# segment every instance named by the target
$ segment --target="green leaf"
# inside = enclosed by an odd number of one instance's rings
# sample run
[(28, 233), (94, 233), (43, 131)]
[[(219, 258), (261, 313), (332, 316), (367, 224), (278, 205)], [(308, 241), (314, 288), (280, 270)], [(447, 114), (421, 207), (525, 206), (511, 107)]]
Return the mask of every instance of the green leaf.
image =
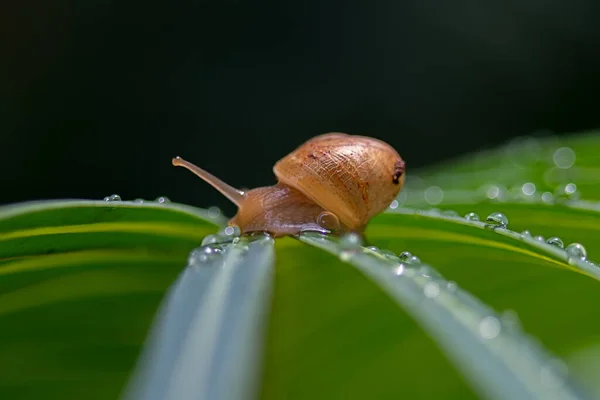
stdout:
[[(451, 203), (478, 203), (491, 199), (505, 198), (540, 199), (546, 193), (545, 200), (560, 197), (569, 197), (564, 191), (564, 185), (568, 183), (576, 183), (577, 195), (589, 199), (600, 199), (600, 186), (597, 179), (600, 174), (600, 159), (597, 155), (600, 145), (600, 136), (597, 131), (590, 133), (560, 137), (535, 138), (531, 137), (518, 138), (498, 148), (469, 155), (442, 164), (408, 173), (406, 186), (399, 198), (400, 203), (408, 206), (433, 205)], [(522, 190), (525, 183), (534, 184), (536, 191), (530, 195), (525, 195)]]
[(454, 283), (446, 280), (429, 266), (421, 264), (399, 263), (375, 250), (370, 250), (360, 247), (347, 249), (330, 239), (316, 235), (303, 235), (302, 240), (328, 251), (348, 261), (377, 284), (406, 310), (436, 341), (478, 392), (485, 398), (504, 399), (548, 398), (565, 399), (581, 399), (578, 390), (566, 384), (560, 361), (549, 356), (515, 326), (514, 320), (501, 316), (460, 288)]
[(260, 371), (263, 334), (271, 290), (274, 259), (272, 238), (247, 243), (242, 241), (235, 245), (207, 247), (212, 255), (208, 259), (205, 251), (191, 257), (189, 264), (167, 296), (152, 333), (145, 354), (141, 357), (137, 373), (125, 398), (130, 399), (246, 399), (249, 393), (256, 393)]
[(185, 264), (189, 252), (209, 233), (215, 231), (222, 218), (212, 217), (207, 212), (182, 205), (140, 204), (125, 202), (77, 201), (49, 201), (0, 208), (0, 335), (0, 398), (66, 398), (107, 399), (117, 397), (126, 381), (137, 357), (154, 313), (164, 293)]

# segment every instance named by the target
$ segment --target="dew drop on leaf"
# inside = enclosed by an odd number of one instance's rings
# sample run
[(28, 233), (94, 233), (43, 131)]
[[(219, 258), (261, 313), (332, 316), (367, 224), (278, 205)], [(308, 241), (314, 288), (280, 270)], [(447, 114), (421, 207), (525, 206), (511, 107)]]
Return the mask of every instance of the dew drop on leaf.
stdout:
[(464, 216), (465, 219), (471, 221), (480, 221), (480, 219), (479, 215), (474, 212), (470, 212)]
[(543, 236), (539, 235), (534, 237), (533, 238), (533, 239), (541, 242), (545, 242), (545, 238)]
[(571, 257), (582, 260), (586, 260), (587, 256), (587, 252), (583, 245), (582, 245), (578, 243), (573, 243), (568, 245), (566, 249), (566, 253)]
[(363, 245), (361, 237), (356, 233), (352, 232), (343, 235), (340, 240), (340, 243), (343, 249), (354, 249), (359, 247)]
[(520, 233), (521, 237), (531, 237), (531, 234), (529, 230), (524, 230), (521, 234)]
[(161, 204), (170, 203), (170, 199), (164, 196), (159, 196), (155, 201)]
[(503, 213), (499, 212), (496, 212), (492, 213), (487, 217), (485, 222), (490, 225), (496, 227), (502, 228), (506, 228), (508, 224), (508, 219)]
[(562, 240), (558, 237), (552, 237), (548, 239), (547, 239), (546, 243), (556, 246), (560, 248), (564, 248), (564, 244)]
[(402, 260), (408, 264), (414, 264), (414, 265), (422, 263), (418, 256), (410, 255), (412, 256), (408, 257), (404, 260)]
[(440, 289), (438, 283), (434, 282), (429, 282), (425, 284), (424, 289), (424, 295), (429, 298), (434, 298), (438, 296), (440, 292)]
[(408, 251), (403, 251), (399, 256), (400, 260), (403, 261), (407, 260), (408, 258), (412, 257), (412, 253), (411, 253)]
[(479, 329), (481, 336), (485, 339), (493, 339), (499, 335), (501, 328), (500, 321), (496, 317), (492, 316), (486, 316), (481, 320), (479, 325)]
[(111, 202), (116, 202), (121, 201), (121, 197), (117, 194), (113, 194), (113, 195), (108, 196), (104, 198), (104, 201)]

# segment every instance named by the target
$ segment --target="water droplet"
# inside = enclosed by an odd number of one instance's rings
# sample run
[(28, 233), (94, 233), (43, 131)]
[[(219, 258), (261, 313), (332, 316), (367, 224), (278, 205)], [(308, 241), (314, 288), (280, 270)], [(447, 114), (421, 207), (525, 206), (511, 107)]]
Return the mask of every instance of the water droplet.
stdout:
[(533, 239), (541, 242), (545, 242), (545, 238), (543, 236), (539, 235), (534, 237), (533, 238)]
[(586, 260), (587, 256), (587, 252), (583, 245), (582, 245), (578, 243), (572, 243), (568, 245), (566, 249), (566, 253), (571, 257), (576, 258), (574, 259)]
[(379, 248), (376, 246), (369, 246), (366, 248), (372, 251), (377, 252), (379, 251)]
[(403, 261), (408, 264), (414, 264), (414, 265), (422, 263), (418, 256), (410, 255), (412, 256), (408, 257), (404, 260)]
[(111, 202), (115, 202), (122, 201), (121, 197), (117, 194), (113, 194), (113, 195), (108, 196), (104, 198), (104, 201)]
[(521, 189), (524, 195), (530, 196), (534, 194), (536, 190), (536, 185), (530, 182), (524, 184)]
[(458, 285), (456, 282), (452, 281), (448, 281), (446, 284), (446, 288), (449, 292), (454, 293), (458, 289)]
[(440, 187), (436, 186), (431, 186), (426, 189), (424, 193), (425, 201), (433, 206), (442, 202), (444, 196), (444, 192), (443, 191)]
[(216, 218), (220, 216), (222, 213), (219, 207), (213, 206), (212, 206), (207, 209), (208, 215), (208, 216), (212, 218)]
[(506, 228), (508, 224), (508, 219), (503, 213), (499, 212), (494, 212), (487, 217), (485, 222), (494, 227), (502, 228)]
[(237, 226), (227, 226), (222, 230), (223, 235), (230, 237), (236, 237), (240, 236), (241, 232), (240, 228)]
[(170, 203), (170, 199), (164, 196), (161, 196), (157, 198), (156, 201), (157, 202), (161, 204)]
[(548, 192), (544, 192), (541, 197), (542, 201), (546, 203), (552, 203), (554, 199), (552, 193)]
[(188, 259), (188, 265), (195, 265), (204, 263), (214, 258), (223, 252), (223, 248), (216, 244), (209, 244), (194, 250), (189, 254)]
[(473, 212), (470, 212), (464, 216), (465, 219), (471, 221), (480, 221), (480, 219), (479, 215)]
[(563, 169), (567, 169), (573, 166), (576, 158), (575, 152), (571, 148), (563, 147), (556, 150), (553, 156), (553, 160), (555, 165), (559, 168)]
[(548, 243), (548, 244), (556, 246), (560, 248), (564, 248), (564, 244), (562, 240), (558, 237), (551, 237), (545, 242)]
[(401, 263), (396, 267), (394, 269), (394, 274), (398, 276), (402, 275), (405, 272), (406, 268), (405, 264)]
[(405, 261), (409, 258), (412, 257), (412, 253), (411, 253), (408, 251), (403, 251), (399, 256), (399, 257), (401, 261)]
[(389, 208), (393, 210), (397, 208), (398, 208), (399, 204), (400, 203), (396, 200), (393, 200), (389, 206)]
[(520, 233), (521, 237), (531, 237), (531, 235), (530, 231), (526, 230), (524, 230), (521, 234)]
[(429, 298), (434, 298), (438, 296), (440, 292), (440, 290), (439, 285), (435, 282), (427, 282), (424, 287), (424, 295)]
[(354, 252), (350, 250), (344, 250), (339, 253), (339, 259), (344, 262), (347, 262), (351, 260), (355, 253), (356, 252)]
[(352, 233), (347, 233), (343, 235), (340, 239), (340, 245), (345, 249), (354, 249), (358, 248), (363, 245), (362, 240), (362, 238), (357, 233), (351, 232)]
[(138, 203), (145, 203), (145, 200), (141, 198), (137, 198), (133, 200), (135, 201), (133, 202)]
[(499, 320), (493, 316), (486, 316), (480, 321), (479, 325), (479, 329), (481, 336), (485, 339), (492, 339), (496, 338), (499, 334), (501, 329), (501, 325)]
[(201, 245), (204, 246), (209, 244), (220, 243), (218, 242), (222, 241), (222, 237), (220, 235), (216, 234), (212, 234), (208, 235), (202, 240)]

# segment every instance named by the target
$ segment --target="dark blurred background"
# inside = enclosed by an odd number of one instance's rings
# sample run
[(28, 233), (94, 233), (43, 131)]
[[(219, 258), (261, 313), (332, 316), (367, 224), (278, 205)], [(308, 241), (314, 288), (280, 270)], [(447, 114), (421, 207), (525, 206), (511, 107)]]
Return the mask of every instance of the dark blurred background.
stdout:
[(542, 130), (563, 133), (600, 127), (600, 4), (597, 0), (429, 1), (235, 1), (122, 1), (108, 0), (64, 1), (21, 0), (0, 5), (0, 30), (3, 36), (0, 89), (0, 203), (47, 198), (96, 198), (118, 192), (124, 199), (167, 196), (173, 200), (204, 207), (216, 204), (230, 214), (235, 210), (214, 190), (187, 171), (170, 166), (171, 156), (179, 155), (202, 166), (234, 186), (249, 187), (273, 184), (272, 164), (311, 136), (330, 131), (364, 134), (384, 139), (398, 149), (410, 169), (499, 144), (510, 138)]

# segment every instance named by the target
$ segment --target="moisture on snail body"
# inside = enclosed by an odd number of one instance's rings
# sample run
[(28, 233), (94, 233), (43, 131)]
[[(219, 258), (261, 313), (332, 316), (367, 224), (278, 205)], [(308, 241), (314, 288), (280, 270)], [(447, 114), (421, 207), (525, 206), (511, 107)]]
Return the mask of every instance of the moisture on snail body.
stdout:
[(238, 212), (228, 223), (233, 226), (238, 226), (243, 234), (259, 231), (268, 232), (275, 237), (298, 234), (305, 231), (334, 232), (353, 232), (362, 233), (369, 220), (386, 209), (398, 195), (405, 181), (405, 163), (397, 152), (388, 144), (380, 140), (368, 137), (341, 133), (328, 133), (312, 138), (276, 163), (273, 170), (278, 180), (276, 185), (243, 191), (232, 187), (206, 171), (178, 157), (172, 160), (173, 165), (185, 167), (218, 190), (238, 207)]

